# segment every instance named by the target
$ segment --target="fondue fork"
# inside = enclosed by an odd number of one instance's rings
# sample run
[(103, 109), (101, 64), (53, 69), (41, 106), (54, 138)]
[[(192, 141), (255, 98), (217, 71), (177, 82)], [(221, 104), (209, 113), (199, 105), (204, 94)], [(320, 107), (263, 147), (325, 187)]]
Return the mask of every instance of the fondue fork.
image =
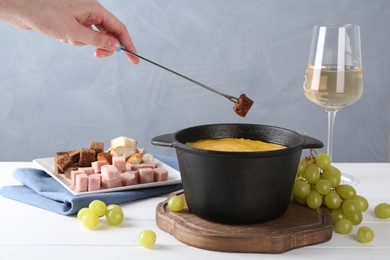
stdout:
[(155, 62), (133, 52), (123, 48), (121, 44), (117, 51), (119, 52), (122, 50), (127, 53), (161, 68), (169, 72), (174, 74), (191, 82), (206, 89), (224, 97), (236, 104), (235, 105), (233, 109), (237, 114), (243, 117), (246, 115), (253, 103), (254, 102), (245, 95), (246, 94), (241, 94), (239, 98), (223, 93), (217, 90), (197, 81), (168, 68)]

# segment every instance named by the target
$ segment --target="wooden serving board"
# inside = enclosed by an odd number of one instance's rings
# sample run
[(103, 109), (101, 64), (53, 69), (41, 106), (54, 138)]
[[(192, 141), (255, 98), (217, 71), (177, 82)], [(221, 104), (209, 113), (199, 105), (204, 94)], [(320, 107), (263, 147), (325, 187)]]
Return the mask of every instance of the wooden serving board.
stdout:
[[(297, 248), (309, 245), (325, 242), (331, 239), (333, 230), (330, 215), (328, 210), (324, 208), (314, 210), (296, 203), (290, 203), (289, 207), (284, 215), (277, 219), (259, 224), (243, 225), (229, 225), (216, 223), (205, 220), (192, 214), (186, 206), (181, 212), (170, 212), (167, 206), (168, 199), (158, 204), (156, 210), (156, 219), (158, 227), (164, 231), (170, 233), (180, 241), (187, 244), (198, 248), (216, 251), (231, 252), (266, 253), (282, 253)], [(183, 190), (170, 194), (170, 196), (177, 195), (184, 196)]]

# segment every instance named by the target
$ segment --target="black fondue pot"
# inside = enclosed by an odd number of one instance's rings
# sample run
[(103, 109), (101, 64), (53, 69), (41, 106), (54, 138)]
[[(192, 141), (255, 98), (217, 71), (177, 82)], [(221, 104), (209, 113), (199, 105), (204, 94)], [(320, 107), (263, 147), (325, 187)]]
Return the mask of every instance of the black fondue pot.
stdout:
[[(287, 210), (302, 150), (308, 148), (323, 148), (323, 142), (287, 129), (274, 126), (247, 124), (213, 124), (211, 125), (203, 125), (187, 128), (173, 133), (158, 136), (152, 139), (152, 145), (171, 147), (176, 149), (186, 202), (191, 212), (200, 217), (217, 223), (234, 224), (249, 224), (258, 223), (278, 218)], [(288, 147), (280, 150), (257, 152), (233, 152), (215, 151), (193, 148), (185, 143), (205, 139), (225, 138), (223, 137), (242, 138), (256, 140), (283, 145)]]

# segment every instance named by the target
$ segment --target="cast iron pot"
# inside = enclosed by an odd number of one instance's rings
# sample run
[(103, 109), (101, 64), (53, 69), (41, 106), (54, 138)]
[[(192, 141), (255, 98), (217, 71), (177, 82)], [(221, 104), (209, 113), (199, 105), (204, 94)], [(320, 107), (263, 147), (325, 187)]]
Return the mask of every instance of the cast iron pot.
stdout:
[[(278, 218), (287, 210), (302, 150), (306, 148), (323, 148), (322, 142), (309, 136), (305, 136), (290, 130), (274, 126), (247, 124), (214, 124), (210, 125), (203, 125), (187, 128), (173, 133), (158, 136), (152, 139), (152, 144), (157, 146), (174, 147), (177, 154), (185, 198), (190, 211), (198, 217), (218, 223), (231, 224), (250, 224), (259, 223)], [(230, 152), (212, 151), (190, 147), (185, 143), (205, 139), (224, 138), (222, 137), (244, 138), (263, 141), (288, 146), (282, 150), (259, 152)]]

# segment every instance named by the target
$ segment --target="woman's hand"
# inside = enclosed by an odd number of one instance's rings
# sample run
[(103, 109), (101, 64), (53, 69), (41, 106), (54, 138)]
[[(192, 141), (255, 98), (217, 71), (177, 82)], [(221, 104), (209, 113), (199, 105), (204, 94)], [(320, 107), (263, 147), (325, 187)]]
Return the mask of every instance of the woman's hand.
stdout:
[[(34, 30), (58, 39), (63, 42), (73, 45), (91, 45), (96, 47), (95, 53), (95, 57), (104, 57), (112, 55), (119, 47), (121, 42), (124, 48), (136, 52), (135, 48), (128, 31), (125, 25), (99, 3), (95, 0), (0, 0), (0, 21), (4, 21), (20, 29)], [(140, 61), (137, 57), (126, 54), (132, 63), (136, 64)]]

